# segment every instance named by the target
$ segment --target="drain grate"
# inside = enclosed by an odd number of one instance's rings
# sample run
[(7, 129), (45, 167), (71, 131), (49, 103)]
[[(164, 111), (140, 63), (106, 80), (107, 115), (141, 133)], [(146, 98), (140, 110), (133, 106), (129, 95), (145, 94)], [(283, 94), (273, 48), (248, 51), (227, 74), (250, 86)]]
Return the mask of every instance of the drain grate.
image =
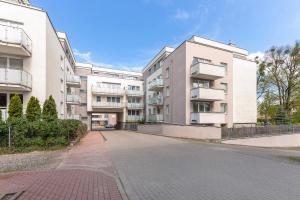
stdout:
[(22, 192), (17, 192), (4, 194), (0, 194), (0, 200), (16, 200), (21, 196), (24, 191), (20, 191)]

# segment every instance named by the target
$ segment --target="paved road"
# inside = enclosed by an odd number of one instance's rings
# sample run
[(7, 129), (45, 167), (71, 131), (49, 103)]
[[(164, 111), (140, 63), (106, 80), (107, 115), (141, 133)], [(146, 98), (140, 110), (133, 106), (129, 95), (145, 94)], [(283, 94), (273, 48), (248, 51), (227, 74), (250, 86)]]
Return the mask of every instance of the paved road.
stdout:
[(18, 200), (100, 200), (121, 200), (122, 198), (121, 194), (118, 188), (115, 170), (109, 157), (107, 154), (103, 139), (99, 132), (91, 132), (82, 139), (79, 144), (74, 147), (64, 155), (62, 161), (56, 169), (41, 171), (34, 171), (10, 173), (6, 174), (0, 174), (0, 199), (2, 199), (2, 195), (10, 193), (20, 192), (24, 191)]
[[(200, 200), (300, 200), (300, 163), (288, 161), (287, 156), (292, 152), (248, 148), (234, 147), (223, 145), (213, 145), (156, 136), (140, 134), (122, 131), (114, 131), (110, 132), (104, 132), (109, 150), (120, 177), (124, 185), (127, 194), (130, 200)], [(300, 153), (291, 153), (296, 157)]]

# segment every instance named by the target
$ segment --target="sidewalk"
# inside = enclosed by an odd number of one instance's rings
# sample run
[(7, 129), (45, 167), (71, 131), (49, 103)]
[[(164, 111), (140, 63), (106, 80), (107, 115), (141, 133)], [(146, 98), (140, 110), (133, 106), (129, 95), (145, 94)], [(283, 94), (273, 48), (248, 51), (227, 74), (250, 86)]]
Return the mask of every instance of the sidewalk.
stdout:
[(66, 200), (73, 199), (96, 200), (121, 200), (122, 198), (117, 186), (116, 175), (111, 161), (107, 154), (102, 136), (97, 132), (91, 132), (83, 138), (79, 144), (66, 153), (65, 157), (56, 170), (47, 171), (25, 172), (8, 173), (6, 174), (0, 174), (0, 194), (15, 192), (25, 191), (17, 200)]

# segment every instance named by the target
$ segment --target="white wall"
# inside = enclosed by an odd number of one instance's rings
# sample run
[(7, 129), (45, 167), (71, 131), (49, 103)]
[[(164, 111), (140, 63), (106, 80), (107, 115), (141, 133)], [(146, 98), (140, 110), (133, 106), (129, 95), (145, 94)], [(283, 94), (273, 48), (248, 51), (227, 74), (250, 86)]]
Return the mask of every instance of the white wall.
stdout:
[(233, 58), (233, 123), (256, 123), (257, 117), (256, 92), (256, 65), (254, 62), (237, 58)]

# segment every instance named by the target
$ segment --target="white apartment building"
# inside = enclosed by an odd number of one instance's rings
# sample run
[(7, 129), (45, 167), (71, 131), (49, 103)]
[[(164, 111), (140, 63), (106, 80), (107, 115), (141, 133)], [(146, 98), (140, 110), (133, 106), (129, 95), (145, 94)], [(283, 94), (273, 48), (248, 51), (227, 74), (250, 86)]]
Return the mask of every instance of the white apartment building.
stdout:
[(256, 105), (256, 64), (247, 59), (248, 51), (244, 49), (239, 48), (232, 44), (225, 44), (199, 37), (193, 36), (175, 49), (168, 47), (163, 48), (150, 62), (143, 70), (143, 75), (145, 83), (146, 103), (145, 110), (146, 118), (146, 122), (192, 126), (224, 126), (231, 127), (235, 125), (248, 124), (252, 124), (256, 123), (257, 108)]
[(79, 96), (75, 96), (75, 88), (80, 86), (80, 81), (79, 77), (74, 76), (75, 61), (71, 46), (65, 33), (60, 33), (56, 31), (46, 11), (32, 6), (26, 0), (13, 0), (9, 1), (0, 1), (0, 108), (2, 112), (3, 118), (7, 118), (7, 110), (12, 96), (16, 94), (20, 95), (24, 106), (24, 111), (30, 97), (35, 96), (40, 100), (41, 106), (44, 102), (51, 94), (56, 101), (58, 114), (60, 118), (74, 118), (75, 105), (80, 103)]
[(101, 114), (115, 114), (117, 123), (119, 127), (125, 123), (143, 121), (144, 100), (143, 98), (144, 94), (143, 87), (142, 74), (137, 72), (132, 72), (128, 71), (111, 69), (102, 67), (93, 67), (93, 65), (77, 63), (75, 73), (80, 76), (82, 84), (77, 94), (86, 101), (82, 101), (81, 105), (76, 107), (76, 112), (80, 114), (83, 119), (90, 129), (94, 127), (98, 127), (101, 122), (100, 118)]

